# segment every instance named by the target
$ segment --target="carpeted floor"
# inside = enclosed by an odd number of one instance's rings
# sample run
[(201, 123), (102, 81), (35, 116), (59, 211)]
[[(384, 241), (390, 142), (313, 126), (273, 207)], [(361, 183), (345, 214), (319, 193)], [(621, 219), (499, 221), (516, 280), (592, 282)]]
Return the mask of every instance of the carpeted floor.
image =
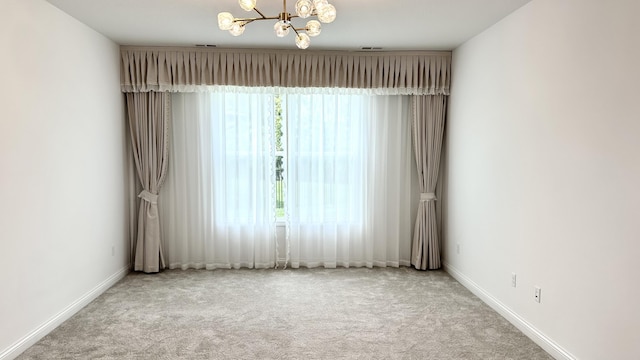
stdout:
[(17, 359), (440, 359), (552, 359), (548, 354), (443, 271), (422, 272), (407, 268), (352, 269), (239, 270), (172, 270), (153, 275), (134, 273), (129, 275), (24, 353)]

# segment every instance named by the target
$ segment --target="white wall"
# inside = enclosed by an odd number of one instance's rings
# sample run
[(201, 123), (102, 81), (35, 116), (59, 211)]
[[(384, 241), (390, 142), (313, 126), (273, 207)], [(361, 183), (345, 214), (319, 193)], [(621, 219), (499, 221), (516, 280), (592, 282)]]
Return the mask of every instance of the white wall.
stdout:
[(123, 98), (119, 88), (119, 47), (114, 43), (42, 0), (3, 0), (0, 15), (0, 232), (0, 358), (11, 358), (59, 322), (126, 272), (128, 257), (125, 187)]
[[(534, 0), (454, 51), (448, 132), (447, 205), (445, 227), (445, 260), (448, 270), (476, 291), (513, 313), (514, 317), (529, 325), (568, 352), (563, 356), (584, 359), (640, 359), (640, 283), (638, 279), (640, 248), (640, 42), (640, 2), (633, 0)], [(542, 303), (533, 301), (534, 285), (542, 287)], [(518, 273), (518, 287), (510, 288), (511, 272)]]

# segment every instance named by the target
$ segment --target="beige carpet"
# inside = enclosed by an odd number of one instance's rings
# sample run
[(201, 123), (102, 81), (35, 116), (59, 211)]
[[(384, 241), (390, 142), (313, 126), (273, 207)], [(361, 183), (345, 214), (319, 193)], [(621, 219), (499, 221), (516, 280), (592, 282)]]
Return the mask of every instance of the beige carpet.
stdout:
[(422, 272), (407, 268), (352, 269), (244, 270), (173, 270), (154, 275), (132, 273), (21, 355), (19, 359), (526, 359), (552, 359), (549, 355), (443, 271)]

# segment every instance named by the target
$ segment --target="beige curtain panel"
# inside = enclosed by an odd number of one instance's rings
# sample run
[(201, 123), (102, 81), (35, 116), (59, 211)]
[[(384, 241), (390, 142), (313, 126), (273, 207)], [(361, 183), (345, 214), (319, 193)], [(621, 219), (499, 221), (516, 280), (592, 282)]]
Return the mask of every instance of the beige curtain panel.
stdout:
[(440, 248), (436, 217), (435, 192), (438, 179), (440, 160), (444, 133), (447, 97), (440, 95), (435, 96), (413, 96), (412, 132), (414, 148), (421, 194), (415, 226), (412, 249), (411, 262), (417, 269), (437, 269), (441, 267)]
[(376, 93), (394, 95), (449, 95), (451, 63), (451, 52), (323, 52), (280, 50), (213, 49), (207, 48), (164, 48), (123, 46), (121, 50), (122, 63), (121, 86), (123, 92), (146, 92), (151, 91), (188, 92), (201, 90), (203, 86), (240, 86), (263, 87), (326, 88), (368, 89)]
[(165, 267), (161, 243), (157, 198), (167, 171), (168, 152), (169, 99), (169, 94), (163, 93), (150, 92), (146, 93), (126, 93), (126, 100), (133, 155), (138, 176), (143, 189), (138, 196), (141, 200), (138, 219), (134, 259), (134, 270), (150, 273), (158, 272)]

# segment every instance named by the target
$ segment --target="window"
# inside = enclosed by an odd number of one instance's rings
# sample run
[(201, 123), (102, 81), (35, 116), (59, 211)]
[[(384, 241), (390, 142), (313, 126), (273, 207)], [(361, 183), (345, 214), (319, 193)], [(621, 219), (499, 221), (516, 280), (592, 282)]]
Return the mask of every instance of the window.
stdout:
[(367, 147), (366, 137), (369, 131), (367, 120), (368, 109), (366, 97), (355, 95), (289, 94), (274, 96), (275, 174), (275, 202), (277, 219), (285, 220), (285, 210), (293, 217), (316, 222), (325, 221), (329, 219), (355, 221), (362, 221), (362, 201), (364, 186), (364, 163)]

